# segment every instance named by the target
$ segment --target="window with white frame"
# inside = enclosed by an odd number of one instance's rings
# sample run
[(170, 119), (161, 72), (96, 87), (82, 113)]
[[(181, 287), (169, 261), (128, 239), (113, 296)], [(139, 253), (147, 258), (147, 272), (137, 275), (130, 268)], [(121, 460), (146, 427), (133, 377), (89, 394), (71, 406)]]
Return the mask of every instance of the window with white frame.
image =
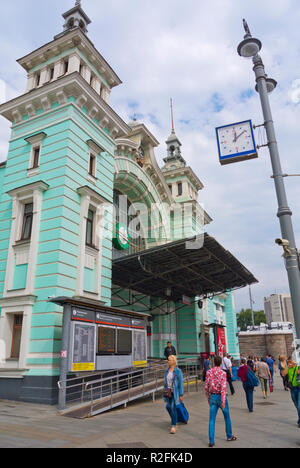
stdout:
[(26, 282), (25, 290), (27, 294), (33, 293), (34, 287), (34, 273), (36, 265), (41, 208), (43, 192), (50, 187), (42, 181), (39, 181), (34, 183), (19, 187), (7, 192), (13, 201), (12, 214), (12, 225), (11, 229), (6, 272), (3, 297), (16, 294), (13, 288), (14, 269), (16, 265), (28, 264), (28, 274)]
[(92, 152), (90, 152), (89, 159), (89, 172), (88, 170), (89, 175), (90, 175), (96, 178), (96, 171), (97, 155)]
[(29, 161), (28, 172), (27, 174), (28, 176), (37, 174), (40, 163), (42, 145), (42, 142), (46, 136), (45, 132), (41, 132), (41, 133), (25, 138), (26, 141), (31, 144), (30, 156)]

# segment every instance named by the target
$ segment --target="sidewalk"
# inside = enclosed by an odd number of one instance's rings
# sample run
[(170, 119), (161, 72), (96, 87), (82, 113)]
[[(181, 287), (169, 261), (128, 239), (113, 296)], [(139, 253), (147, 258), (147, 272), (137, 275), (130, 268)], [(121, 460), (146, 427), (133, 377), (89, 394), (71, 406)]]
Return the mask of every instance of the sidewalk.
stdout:
[[(163, 402), (158, 396), (154, 403), (151, 398), (129, 404), (126, 408), (121, 408), (84, 420), (71, 419), (58, 415), (57, 408), (53, 407), (0, 400), (0, 448), (143, 448), (206, 448), (208, 444), (208, 406), (202, 386), (199, 392), (186, 393), (184, 401), (190, 414), (189, 425), (179, 425), (175, 435), (169, 434), (170, 421)], [(224, 420), (221, 412), (217, 415), (216, 432), (216, 447), (221, 448), (300, 448), (300, 430), (297, 425), (297, 412), (291, 400), (290, 393), (283, 390), (281, 378), (277, 375), (273, 394), (269, 395), (267, 400), (263, 399), (261, 389), (257, 388), (254, 394), (254, 413), (249, 413), (246, 407), (245, 395), (240, 382), (233, 382), (236, 392), (234, 396), (229, 396), (229, 403), (234, 434), (239, 438), (236, 442), (226, 443)]]

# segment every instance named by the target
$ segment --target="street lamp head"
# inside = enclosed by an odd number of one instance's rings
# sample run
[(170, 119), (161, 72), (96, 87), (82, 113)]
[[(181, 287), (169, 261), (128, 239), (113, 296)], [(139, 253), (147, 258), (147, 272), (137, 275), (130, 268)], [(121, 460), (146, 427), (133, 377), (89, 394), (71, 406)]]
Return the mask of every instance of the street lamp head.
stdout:
[(262, 45), (261, 41), (252, 37), (247, 37), (249, 38), (244, 39), (239, 45), (237, 49), (239, 55), (245, 58), (251, 58), (258, 54), (262, 47)]
[(261, 41), (252, 37), (249, 27), (245, 19), (243, 19), (243, 23), (244, 29), (246, 33), (244, 37), (244, 39), (239, 45), (237, 49), (239, 55), (245, 58), (251, 58), (258, 54), (261, 49), (262, 46)]
[[(267, 92), (269, 93), (273, 92), (277, 85), (277, 81), (271, 78), (266, 78), (266, 82)], [(259, 92), (258, 89), (258, 85), (256, 85), (255, 88), (256, 91)]]

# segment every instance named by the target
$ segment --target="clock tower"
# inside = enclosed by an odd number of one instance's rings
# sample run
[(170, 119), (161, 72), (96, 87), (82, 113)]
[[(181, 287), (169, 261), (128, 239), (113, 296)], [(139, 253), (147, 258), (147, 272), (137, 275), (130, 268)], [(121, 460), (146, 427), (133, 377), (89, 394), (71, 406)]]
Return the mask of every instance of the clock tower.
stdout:
[(0, 377), (1, 397), (43, 403), (54, 403), (57, 399), (57, 385), (60, 363), (62, 320), (62, 308), (48, 300), (60, 296), (88, 299), (111, 305), (111, 266), (112, 242), (105, 234), (105, 222), (111, 223), (113, 194), (115, 139), (130, 133), (130, 128), (109, 105), (110, 92), (122, 82), (115, 72), (98, 51), (87, 35), (87, 29), (91, 21), (77, 0), (73, 8), (63, 14), (64, 21), (63, 30), (51, 41), (19, 59), (18, 63), (26, 72), (27, 82), (24, 94), (0, 106), (0, 114), (12, 124), (7, 161), (0, 165), (1, 245), (0, 278), (0, 343), (4, 344), (5, 352), (1, 360)]

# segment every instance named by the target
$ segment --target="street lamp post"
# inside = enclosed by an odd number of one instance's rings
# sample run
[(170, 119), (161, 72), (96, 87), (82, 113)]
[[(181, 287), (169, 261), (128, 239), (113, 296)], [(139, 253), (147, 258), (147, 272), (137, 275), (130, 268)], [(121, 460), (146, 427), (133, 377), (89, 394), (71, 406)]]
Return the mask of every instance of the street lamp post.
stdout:
[(243, 41), (238, 45), (238, 55), (248, 58), (252, 58), (254, 66), (253, 69), (256, 79), (256, 90), (259, 94), (261, 103), (268, 143), (269, 150), (273, 172), (273, 175), (278, 204), (278, 210), (277, 215), (279, 219), (280, 223), (282, 238), (288, 241), (289, 245), (289, 252), (284, 254), (293, 308), (298, 347), (297, 352), (297, 360), (300, 364), (300, 275), (298, 257), (291, 217), (292, 213), (288, 205), (284, 182), (284, 175), (282, 171), (273, 120), (270, 106), (268, 94), (274, 90), (277, 84), (276, 81), (267, 77), (262, 59), (258, 53), (263, 45), (258, 39), (252, 38), (247, 22), (243, 20), (244, 27), (246, 34)]

